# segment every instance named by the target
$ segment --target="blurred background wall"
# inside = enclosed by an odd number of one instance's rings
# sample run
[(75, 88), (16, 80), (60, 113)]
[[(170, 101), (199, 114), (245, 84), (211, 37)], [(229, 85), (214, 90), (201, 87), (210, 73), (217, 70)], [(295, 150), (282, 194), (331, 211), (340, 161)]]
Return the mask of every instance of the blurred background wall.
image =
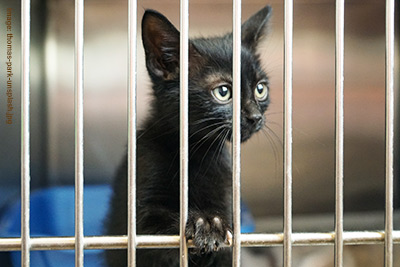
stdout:
[[(293, 124), (294, 128), (293, 205), (295, 214), (331, 213), (334, 209), (334, 101), (335, 5), (333, 0), (297, 0), (294, 5), (294, 51)], [(385, 122), (385, 0), (354, 0), (346, 1), (345, 26), (345, 212), (384, 210)], [(74, 12), (73, 1), (61, 0), (34, 0), (32, 18), (32, 101), (31, 105), (32, 149), (32, 189), (53, 185), (74, 184), (74, 134), (73, 93)], [(85, 129), (85, 184), (110, 183), (126, 149), (127, 135), (127, 0), (86, 0), (85, 5), (85, 84), (84, 105)], [(269, 36), (259, 48), (263, 63), (271, 79), (270, 91), (272, 103), (266, 114), (269, 122), (268, 136), (260, 133), (243, 145), (242, 195), (257, 219), (282, 215), (283, 205), (282, 167), (283, 83), (283, 1), (243, 0), (243, 20), (267, 4), (273, 7)], [(19, 197), (20, 165), (19, 115), (11, 128), (0, 122), (0, 172), (1, 204), (12, 196)], [(231, 31), (231, 1), (191, 0), (190, 5), (190, 36), (207, 36)], [(139, 30), (137, 46), (138, 54), (138, 123), (145, 118), (150, 97), (149, 84)], [(179, 0), (141, 0), (138, 5), (138, 24), (145, 9), (150, 8), (163, 12), (178, 28), (179, 24)], [(398, 78), (399, 68), (398, 19), (397, 15), (396, 41), (396, 88), (399, 88)], [(397, 167), (396, 184), (400, 180)], [(396, 118), (398, 122), (398, 92)], [(395, 142), (398, 149), (398, 130)], [(4, 108), (4, 102), (0, 102), (0, 108)], [(16, 70), (16, 81), (20, 73)], [(15, 102), (19, 109), (19, 98)], [(1, 94), (0, 101), (5, 101)]]

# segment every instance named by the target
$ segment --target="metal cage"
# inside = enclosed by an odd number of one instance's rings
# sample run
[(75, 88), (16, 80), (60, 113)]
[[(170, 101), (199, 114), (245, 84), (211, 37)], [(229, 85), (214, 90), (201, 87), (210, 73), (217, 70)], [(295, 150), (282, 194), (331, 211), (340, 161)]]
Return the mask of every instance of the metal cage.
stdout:
[[(84, 249), (105, 249), (128, 248), (128, 266), (135, 266), (135, 249), (140, 248), (180, 248), (181, 266), (188, 266), (188, 249), (192, 244), (185, 239), (184, 233), (188, 212), (188, 59), (189, 0), (180, 0), (181, 62), (181, 111), (180, 115), (181, 129), (181, 168), (180, 179), (181, 183), (180, 236), (145, 236), (136, 234), (135, 223), (135, 216), (136, 136), (136, 59), (137, 4), (134, 0), (129, 1), (128, 15), (129, 27), (129, 58), (128, 62), (129, 76), (129, 114), (128, 141), (129, 171), (128, 236), (100, 236), (90, 237), (84, 236), (83, 221), (83, 185), (84, 181), (83, 168), (83, 89), (84, 0), (76, 0), (75, 5), (75, 237), (31, 237), (30, 232), (30, 97), (30, 0), (22, 0), (22, 39), (22, 61), (21, 90), (22, 94), (21, 115), (22, 126), (21, 135), (21, 199), (22, 205), (21, 238), (0, 238), (0, 251), (22, 251), (22, 266), (30, 266), (30, 250), (56, 250), (75, 249), (75, 266), (83, 266)], [(393, 173), (394, 155), (394, 51), (395, 47), (394, 32), (395, 0), (386, 0), (386, 187), (385, 231), (375, 231), (351, 232), (343, 230), (343, 190), (344, 120), (344, 92), (343, 88), (344, 72), (344, 0), (336, 0), (336, 52), (335, 56), (336, 98), (336, 173), (335, 232), (292, 233), (292, 80), (293, 0), (284, 0), (284, 232), (275, 234), (240, 234), (240, 122), (240, 90), (241, 0), (233, 0), (233, 26), (234, 52), (233, 71), (234, 83), (233, 90), (234, 108), (233, 127), (234, 131), (232, 151), (233, 157), (233, 209), (234, 213), (233, 256), (233, 266), (240, 266), (241, 247), (258, 247), (283, 246), (284, 267), (292, 267), (292, 246), (303, 245), (311, 246), (320, 245), (335, 245), (335, 267), (343, 266), (343, 245), (360, 244), (385, 244), (385, 267), (393, 267), (393, 243), (400, 243), (400, 231), (393, 231), (394, 189)]]

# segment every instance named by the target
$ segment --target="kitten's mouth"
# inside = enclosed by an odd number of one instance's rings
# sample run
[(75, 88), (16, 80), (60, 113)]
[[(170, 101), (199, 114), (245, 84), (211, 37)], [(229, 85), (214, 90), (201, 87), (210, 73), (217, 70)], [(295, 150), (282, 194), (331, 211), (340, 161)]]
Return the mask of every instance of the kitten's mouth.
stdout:
[[(242, 143), (248, 140), (249, 139), (256, 133), (262, 129), (263, 125), (264, 124), (260, 123), (252, 127), (241, 126), (241, 141)], [(229, 132), (229, 134), (227, 140), (229, 140), (231, 143), (232, 141), (232, 135), (233, 133), (231, 129)]]
[(262, 116), (260, 119), (256, 121), (252, 120), (248, 120), (244, 123), (242, 122), (242, 128), (241, 135), (242, 133), (241, 142), (243, 142), (249, 139), (252, 135), (261, 130), (264, 124), (264, 119)]
[(244, 142), (251, 138), (251, 136), (257, 132), (261, 129), (261, 125), (260, 127), (258, 127), (250, 131), (251, 130), (246, 129), (242, 130), (241, 133), (241, 142)]

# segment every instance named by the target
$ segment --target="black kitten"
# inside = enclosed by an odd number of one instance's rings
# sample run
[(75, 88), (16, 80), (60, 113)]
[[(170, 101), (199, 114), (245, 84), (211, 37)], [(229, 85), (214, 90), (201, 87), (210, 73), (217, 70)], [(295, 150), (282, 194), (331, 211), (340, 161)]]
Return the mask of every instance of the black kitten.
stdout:
[[(231, 140), (232, 104), (231, 98), (232, 76), (232, 33), (221, 37), (191, 39), (189, 45), (189, 215), (186, 231), (187, 239), (193, 239), (196, 248), (191, 249), (190, 266), (231, 266), (231, 252), (228, 248), (219, 249), (223, 244), (231, 241), (231, 158), (225, 146), (226, 140)], [(151, 113), (138, 133), (137, 150), (137, 234), (150, 234), (175, 235), (179, 234), (179, 170), (180, 163), (179, 152), (179, 46), (180, 33), (164, 16), (157, 12), (148, 9), (144, 15), (142, 22), (142, 37), (145, 50), (147, 69), (152, 81), (154, 97), (151, 107)], [(260, 40), (265, 36), (267, 24), (271, 9), (267, 5), (242, 25), (242, 40), (241, 59), (242, 64), (241, 87), (241, 135), (243, 142), (264, 125), (264, 113), (269, 103), (268, 86), (268, 79), (261, 67), (256, 48)], [(114, 191), (107, 223), (107, 235), (123, 235), (127, 233), (127, 159), (125, 158), (114, 182)], [(155, 250), (139, 249), (137, 253), (137, 267), (166, 266), (179, 266), (178, 250), (168, 249)], [(107, 266), (126, 266), (126, 251), (106, 251)]]

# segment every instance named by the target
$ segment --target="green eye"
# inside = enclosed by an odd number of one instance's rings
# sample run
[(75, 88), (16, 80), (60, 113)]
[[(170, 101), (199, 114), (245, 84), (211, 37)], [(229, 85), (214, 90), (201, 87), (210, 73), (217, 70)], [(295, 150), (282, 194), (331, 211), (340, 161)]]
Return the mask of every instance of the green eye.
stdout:
[(229, 102), (231, 98), (231, 91), (229, 87), (225, 85), (220, 85), (222, 86), (217, 87), (211, 91), (215, 99), (220, 102), (225, 104)]
[(268, 88), (266, 84), (267, 83), (262, 82), (258, 84), (257, 85), (255, 89), (255, 95), (257, 100), (261, 101), (267, 99), (268, 95)]

